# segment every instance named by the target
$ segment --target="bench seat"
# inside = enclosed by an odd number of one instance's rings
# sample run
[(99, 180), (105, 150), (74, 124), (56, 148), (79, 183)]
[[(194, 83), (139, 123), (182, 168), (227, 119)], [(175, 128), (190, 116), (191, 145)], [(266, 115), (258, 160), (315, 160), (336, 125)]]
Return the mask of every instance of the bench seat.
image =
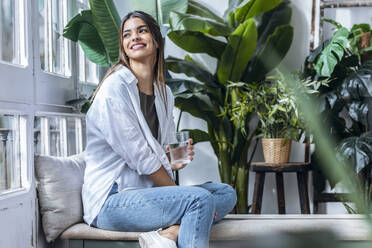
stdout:
[[(219, 223), (213, 226), (211, 234), (211, 241), (249, 240), (264, 235), (272, 234), (278, 232), (288, 232), (292, 233), (312, 231), (313, 232), (328, 230), (333, 232), (338, 240), (343, 241), (372, 241), (371, 237), (368, 233), (369, 227), (363, 216), (359, 215), (228, 215)], [(92, 241), (118, 241), (127, 242), (128, 246), (111, 246), (113, 247), (138, 247), (138, 232), (120, 232), (103, 230), (91, 227), (83, 223), (79, 223), (72, 226), (63, 232), (60, 238), (62, 240), (75, 241), (73, 246), (66, 247), (80, 247), (76, 241), (81, 241), (81, 245), (84, 240), (92, 243)], [(81, 247), (87, 247), (82, 245)]]

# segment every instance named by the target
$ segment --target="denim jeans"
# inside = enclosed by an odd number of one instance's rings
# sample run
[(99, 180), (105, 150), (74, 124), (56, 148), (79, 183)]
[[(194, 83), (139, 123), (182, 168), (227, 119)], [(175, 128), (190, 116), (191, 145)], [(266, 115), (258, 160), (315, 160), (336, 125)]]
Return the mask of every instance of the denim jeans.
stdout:
[[(212, 223), (216, 223), (232, 210), (236, 203), (236, 193), (232, 187), (226, 184), (218, 183), (207, 183), (202, 185), (190, 186), (171, 186), (140, 189), (117, 192), (117, 184), (114, 185), (101, 210), (92, 225), (102, 229), (118, 231), (131, 231), (144, 232), (179, 224), (180, 228), (178, 239), (178, 248), (205, 248), (209, 247), (209, 236)], [(215, 221), (213, 221), (215, 211), (217, 211), (217, 216)]]

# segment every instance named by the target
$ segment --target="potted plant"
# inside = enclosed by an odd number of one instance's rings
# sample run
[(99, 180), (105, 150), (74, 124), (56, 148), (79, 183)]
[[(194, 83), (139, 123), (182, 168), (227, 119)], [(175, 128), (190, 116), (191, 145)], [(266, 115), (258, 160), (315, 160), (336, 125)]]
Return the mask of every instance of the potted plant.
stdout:
[(289, 76), (294, 81), (295, 74), (285, 76), (278, 71), (274, 76), (268, 76), (262, 83), (256, 84), (252, 84), (230, 83), (229, 87), (235, 92), (236, 98), (236, 103), (230, 108), (233, 118), (240, 121), (244, 119), (247, 114), (251, 112), (256, 113), (259, 121), (259, 125), (257, 131), (257, 137), (261, 137), (265, 161), (267, 163), (285, 163), (289, 161), (289, 157), (291, 146), (291, 140), (298, 141), (305, 128), (301, 114), (298, 109), (295, 96), (294, 91), (299, 90), (303, 90), (308, 94), (317, 93), (317, 89), (326, 82), (322, 81), (318, 82), (307, 80), (301, 80), (295, 79), (298, 83), (297, 87), (293, 88), (288, 87), (285, 81)]

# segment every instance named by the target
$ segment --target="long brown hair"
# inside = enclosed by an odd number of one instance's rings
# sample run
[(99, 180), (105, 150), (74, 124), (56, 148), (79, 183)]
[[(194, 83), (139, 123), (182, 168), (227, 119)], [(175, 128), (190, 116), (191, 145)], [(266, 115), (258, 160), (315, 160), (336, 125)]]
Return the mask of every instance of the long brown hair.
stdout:
[(165, 73), (164, 50), (164, 42), (161, 34), (159, 25), (154, 18), (150, 15), (144, 12), (140, 11), (134, 11), (127, 14), (122, 21), (121, 26), (119, 30), (119, 59), (117, 63), (110, 68), (97, 88), (94, 93), (91, 99), (91, 103), (93, 101), (97, 93), (107, 77), (110, 75), (121, 65), (125, 66), (133, 72), (130, 66), (130, 62), (128, 57), (125, 52), (123, 44), (123, 38), (124, 26), (126, 21), (131, 18), (139, 18), (145, 22), (149, 29), (153, 37), (154, 41), (158, 46), (157, 51), (156, 60), (154, 68), (154, 74), (157, 86), (160, 92), (167, 109), (167, 99), (165, 83)]

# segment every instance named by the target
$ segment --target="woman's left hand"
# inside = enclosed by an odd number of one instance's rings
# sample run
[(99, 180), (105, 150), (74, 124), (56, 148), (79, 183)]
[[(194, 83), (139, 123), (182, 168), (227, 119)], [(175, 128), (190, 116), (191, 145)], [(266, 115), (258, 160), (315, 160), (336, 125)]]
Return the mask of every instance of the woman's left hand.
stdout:
[[(189, 141), (189, 143), (187, 147), (188, 153), (188, 155), (191, 162), (193, 159), (194, 152), (193, 149), (193, 141), (191, 138), (187, 141)], [(172, 170), (178, 170), (182, 169), (187, 166), (187, 162), (186, 164), (171, 165)], [(167, 151), (169, 151), (169, 146), (166, 147)]]

